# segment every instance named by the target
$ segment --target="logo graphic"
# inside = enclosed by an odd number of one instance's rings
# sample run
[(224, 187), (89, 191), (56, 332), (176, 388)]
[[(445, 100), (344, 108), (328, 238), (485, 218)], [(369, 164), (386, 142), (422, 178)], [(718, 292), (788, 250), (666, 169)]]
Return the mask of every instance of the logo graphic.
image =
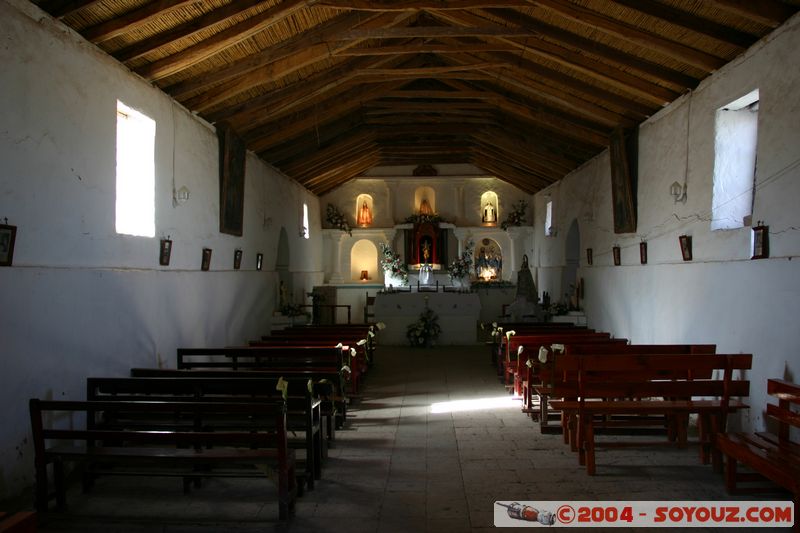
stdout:
[(497, 505), (506, 508), (509, 517), (513, 519), (532, 522), (537, 522), (543, 525), (553, 525), (555, 522), (555, 517), (553, 513), (549, 511), (541, 511), (535, 508), (515, 502), (509, 504), (505, 504), (497, 502)]

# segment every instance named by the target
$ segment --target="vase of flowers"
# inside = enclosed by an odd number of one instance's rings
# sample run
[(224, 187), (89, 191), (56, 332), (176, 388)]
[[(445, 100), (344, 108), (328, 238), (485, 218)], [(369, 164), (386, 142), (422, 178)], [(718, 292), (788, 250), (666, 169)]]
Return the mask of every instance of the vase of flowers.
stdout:
[(386, 287), (393, 286), (404, 286), (408, 285), (408, 273), (405, 265), (397, 254), (385, 243), (380, 243), (381, 252), (380, 265), (384, 272), (384, 282)]
[(461, 288), (468, 288), (470, 285), (470, 273), (472, 266), (474, 246), (474, 242), (468, 241), (463, 252), (460, 256), (450, 263), (448, 267), (448, 275), (453, 286)]
[(431, 308), (426, 308), (420, 315), (417, 321), (409, 325), (407, 329), (406, 335), (412, 347), (429, 347), (433, 345), (441, 332), (441, 328), (438, 322), (438, 317)]
[(527, 209), (528, 205), (525, 200), (519, 200), (517, 203), (512, 205), (512, 208), (507, 217), (501, 224), (501, 228), (504, 230), (511, 226), (520, 226), (526, 223)]
[(352, 237), (352, 230), (349, 223), (343, 214), (339, 211), (337, 207), (332, 204), (328, 204), (326, 210), (326, 221), (333, 227), (345, 232)]

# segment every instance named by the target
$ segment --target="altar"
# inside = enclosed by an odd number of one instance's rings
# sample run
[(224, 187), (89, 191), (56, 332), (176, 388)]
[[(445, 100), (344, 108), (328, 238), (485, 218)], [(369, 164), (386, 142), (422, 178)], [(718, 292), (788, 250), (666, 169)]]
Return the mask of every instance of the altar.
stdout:
[(434, 311), (438, 318), (438, 322), (441, 327), (441, 333), (436, 341), (437, 345), (467, 345), (477, 343), (477, 326), (480, 318), (481, 306), (479, 296), (473, 292), (396, 292), (377, 294), (374, 306), (375, 321), (384, 323), (387, 327), (381, 333), (381, 343), (389, 345), (407, 345), (406, 330), (409, 325), (417, 321), (426, 306)]

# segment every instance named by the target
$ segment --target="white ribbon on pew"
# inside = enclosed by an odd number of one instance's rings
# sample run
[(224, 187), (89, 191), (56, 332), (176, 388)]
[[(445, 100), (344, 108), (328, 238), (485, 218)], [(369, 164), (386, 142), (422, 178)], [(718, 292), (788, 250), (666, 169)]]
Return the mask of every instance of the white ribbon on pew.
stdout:
[(344, 365), (341, 370), (341, 371), (346, 372), (349, 374), (351, 373), (351, 370), (349, 366), (348, 365)]
[(376, 325), (379, 330), (382, 330), (386, 328), (386, 327), (385, 323), (381, 322), (378, 322)]
[(357, 342), (358, 347), (359, 346), (361, 346), (367, 343), (367, 339), (362, 339)]
[(375, 335), (375, 333), (370, 329), (368, 332), (368, 336), (370, 337), (374, 337)]
[(547, 362), (548, 351), (546, 347), (542, 346), (540, 346), (538, 354), (538, 358), (540, 362), (545, 363)]
[(309, 379), (307, 383), (307, 386), (309, 394), (313, 394), (313, 384), (312, 379)]
[(551, 349), (555, 352), (564, 353), (565, 349), (565, 348), (564, 344), (551, 344)]
[(276, 390), (281, 392), (282, 395), (285, 401), (288, 397), (288, 382), (281, 376), (278, 381), (276, 386)]

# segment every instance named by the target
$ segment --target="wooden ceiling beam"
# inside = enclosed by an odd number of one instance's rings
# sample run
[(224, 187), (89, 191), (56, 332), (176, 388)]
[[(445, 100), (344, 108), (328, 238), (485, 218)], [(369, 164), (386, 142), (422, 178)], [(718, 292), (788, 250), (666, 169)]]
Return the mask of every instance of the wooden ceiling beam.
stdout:
[(110, 54), (120, 62), (125, 62), (142, 57), (160, 48), (171, 44), (213, 27), (230, 19), (245, 13), (260, 4), (263, 0), (236, 0), (231, 3), (167, 30), (158, 33), (141, 41), (126, 46)]
[(715, 56), (634, 26), (564, 0), (530, 0), (533, 4), (556, 13), (561, 16), (573, 21), (636, 45), (651, 50), (686, 64), (691, 65), (706, 72), (711, 72), (720, 68), (725, 64), (725, 60)]
[[(530, 143), (525, 143), (511, 138), (501, 130), (492, 128), (483, 130), (472, 135), (475, 142), (480, 143), (485, 146), (494, 146), (503, 150), (509, 154), (516, 154), (525, 160), (535, 160), (542, 166), (557, 172), (567, 173), (577, 166), (576, 161), (567, 159), (550, 154), (547, 150), (542, 149)], [(519, 149), (524, 146), (524, 150)]]
[(504, 161), (495, 155), (490, 153), (483, 147), (477, 147), (473, 159), (477, 161), (481, 161), (480, 166), (485, 168), (489, 168), (492, 172), (500, 172), (506, 175), (521, 178), (528, 186), (532, 185), (538, 188), (545, 187), (562, 178), (563, 176), (554, 175), (540, 170), (527, 168), (516, 165), (514, 160)]
[(388, 28), (355, 29), (339, 34), (335, 40), (354, 40), (361, 41), (369, 39), (397, 39), (420, 38), (475, 37), (525, 37), (532, 38), (536, 35), (524, 29), (509, 28), (502, 26), (491, 25), (484, 22), (482, 27), (427, 26), (415, 26)]
[(378, 154), (369, 154), (345, 168), (336, 173), (332, 173), (323, 180), (314, 185), (313, 192), (319, 196), (321, 196), (333, 190), (347, 182), (361, 175), (366, 171), (372, 168), (380, 163), (380, 155)]
[(411, 1), (395, 0), (318, 0), (315, 5), (338, 9), (365, 11), (416, 11), (433, 9), (446, 10), (457, 10), (481, 8), (510, 8), (529, 7), (527, 0), (459, 0), (455, 1), (435, 0), (415, 0)]
[(753, 20), (770, 27), (775, 28), (779, 26), (796, 12), (797, 7), (775, 0), (760, 0), (756, 1), (748, 0), (710, 0), (717, 8), (721, 9), (744, 18)]
[(748, 48), (758, 40), (755, 36), (737, 30), (696, 14), (691, 14), (687, 12), (653, 0), (612, 0), (616, 3), (639, 12), (662, 20), (735, 47), (743, 51)]
[(526, 174), (514, 168), (497, 161), (480, 153), (474, 153), (470, 162), (476, 166), (504, 181), (528, 193), (532, 194), (552, 184), (555, 180), (548, 176), (542, 176)]
[(257, 15), (248, 18), (228, 28), (181, 51), (135, 69), (137, 74), (151, 81), (157, 81), (198, 63), (220, 52), (245, 40), (301, 10), (308, 6), (308, 0), (285, 0)]
[(101, 2), (103, 0), (46, 0), (40, 4), (40, 8), (56, 18), (61, 19), (73, 14), (83, 9), (91, 7)]
[[(193, 109), (204, 111), (255, 87), (280, 79), (303, 68), (331, 57), (331, 52), (338, 47), (354, 46), (358, 42), (351, 42), (334, 45), (323, 43), (311, 44), (300, 36), (287, 48), (275, 53), (281, 55), (258, 65), (250, 64), (246, 72), (240, 74), (187, 100), (186, 105)], [(408, 15), (389, 15), (372, 17), (360, 23), (364, 26), (377, 26), (402, 23)], [(181, 92), (194, 91), (207, 85), (202, 76), (185, 83), (179, 88)], [(269, 49), (265, 55), (272, 53)]]
[(292, 162), (284, 163), (281, 168), (288, 174), (314, 176), (342, 166), (353, 156), (362, 153), (367, 149), (375, 150), (377, 146), (374, 137), (371, 133), (364, 131), (354, 136), (344, 139), (318, 151), (311, 159), (299, 159)]
[(687, 87), (694, 87), (699, 83), (698, 79), (684, 73), (644, 59), (580, 35), (543, 22), (532, 17), (517, 13), (513, 13), (503, 10), (489, 10), (489, 14), (513, 24), (519, 25), (542, 36), (547, 37), (562, 46), (587, 52), (608, 62), (640, 73), (653, 78), (675, 89), (683, 89)]
[[(667, 88), (651, 82), (617, 68), (599, 62), (585, 55), (539, 39), (521, 41), (502, 38), (499, 40), (515, 45), (520, 49), (550, 61), (554, 61), (574, 71), (589, 77), (597, 81), (614, 87), (624, 92), (646, 100), (658, 105), (663, 105), (675, 99), (679, 94)], [(471, 14), (450, 12), (437, 12), (435, 16), (454, 23), (472, 25), (483, 23), (484, 19)]]
[(316, 152), (347, 137), (369, 129), (363, 126), (360, 112), (354, 112), (326, 125), (322, 130), (315, 129), (311, 131), (307, 131), (291, 140), (258, 153), (259, 157), (278, 167), (291, 162), (296, 158), (308, 159), (313, 157)]
[(483, 52), (514, 51), (518, 48), (509, 44), (496, 42), (488, 43), (435, 44), (414, 42), (402, 45), (349, 48), (338, 52), (334, 55), (343, 56), (372, 56), (395, 55), (426, 54), (462, 54), (468, 52)]
[(80, 34), (87, 40), (97, 44), (134, 30), (160, 17), (187, 5), (195, 3), (195, 0), (155, 0), (129, 12), (85, 29)]
[(534, 159), (529, 154), (519, 153), (506, 149), (502, 144), (495, 141), (487, 142), (476, 138), (475, 146), (477, 150), (483, 150), (485, 154), (489, 154), (501, 161), (514, 162), (516, 166), (537, 172), (548, 176), (557, 175), (566, 175), (573, 167), (564, 168), (555, 166), (543, 159), (538, 158)]

